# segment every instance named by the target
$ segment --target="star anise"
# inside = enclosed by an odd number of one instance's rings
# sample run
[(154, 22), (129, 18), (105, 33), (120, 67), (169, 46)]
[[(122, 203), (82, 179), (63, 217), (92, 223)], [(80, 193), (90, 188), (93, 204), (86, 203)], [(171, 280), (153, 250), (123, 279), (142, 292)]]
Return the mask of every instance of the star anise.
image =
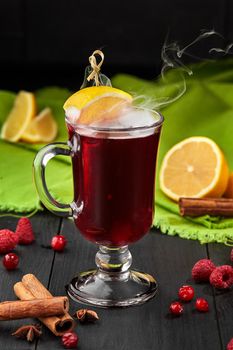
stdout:
[(80, 322), (85, 323), (94, 322), (98, 320), (99, 320), (98, 314), (95, 311), (86, 309), (80, 309), (75, 312), (74, 317), (76, 317)]
[(29, 342), (31, 342), (36, 338), (40, 337), (42, 333), (41, 330), (41, 326), (37, 324), (35, 325), (26, 325), (22, 326), (15, 331), (12, 335), (18, 338), (25, 339)]

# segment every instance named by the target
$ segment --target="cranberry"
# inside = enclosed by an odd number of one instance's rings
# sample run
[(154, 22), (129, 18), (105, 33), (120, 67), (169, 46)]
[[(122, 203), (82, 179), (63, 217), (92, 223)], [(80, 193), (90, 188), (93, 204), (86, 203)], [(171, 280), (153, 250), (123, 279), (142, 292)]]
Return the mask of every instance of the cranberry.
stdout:
[(183, 312), (183, 307), (181, 303), (179, 302), (174, 302), (170, 304), (170, 312), (175, 315), (177, 315), (177, 316), (182, 314)]
[(62, 342), (64, 347), (68, 349), (72, 349), (77, 347), (78, 341), (79, 340), (78, 335), (74, 332), (66, 332), (62, 337)]
[(7, 270), (12, 270), (16, 269), (16, 268), (18, 265), (19, 261), (19, 257), (14, 253), (9, 253), (5, 255), (2, 261), (3, 263), (3, 264)]
[(67, 242), (66, 238), (62, 235), (57, 235), (53, 237), (51, 241), (51, 246), (54, 251), (63, 251), (67, 243)]
[(227, 345), (227, 350), (233, 350), (233, 338), (232, 338)]
[(183, 286), (179, 289), (178, 295), (179, 297), (182, 301), (189, 301), (193, 299), (194, 295), (194, 289), (193, 287), (188, 285), (185, 285)]
[(196, 304), (195, 305), (197, 310), (201, 312), (207, 312), (209, 309), (209, 305), (206, 299), (202, 298), (198, 298), (196, 301)]

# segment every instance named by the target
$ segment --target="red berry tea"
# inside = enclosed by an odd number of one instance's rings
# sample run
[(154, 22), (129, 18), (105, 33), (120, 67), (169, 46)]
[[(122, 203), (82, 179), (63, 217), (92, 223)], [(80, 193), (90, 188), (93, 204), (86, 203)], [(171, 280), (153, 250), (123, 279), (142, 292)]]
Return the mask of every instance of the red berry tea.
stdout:
[[(140, 132), (135, 136), (121, 138), (101, 137), (101, 133), (96, 137), (79, 134), (79, 151), (76, 151), (72, 159), (73, 165), (74, 189), (74, 200), (78, 207), (82, 207), (81, 212), (75, 220), (76, 225), (83, 235), (91, 241), (108, 246), (121, 246), (138, 240), (147, 233), (151, 226), (153, 218), (155, 173), (156, 158), (160, 132), (160, 129), (156, 129), (156, 133), (150, 134), (146, 136), (140, 136)], [(74, 136), (74, 131), (70, 125), (68, 126), (70, 137)]]

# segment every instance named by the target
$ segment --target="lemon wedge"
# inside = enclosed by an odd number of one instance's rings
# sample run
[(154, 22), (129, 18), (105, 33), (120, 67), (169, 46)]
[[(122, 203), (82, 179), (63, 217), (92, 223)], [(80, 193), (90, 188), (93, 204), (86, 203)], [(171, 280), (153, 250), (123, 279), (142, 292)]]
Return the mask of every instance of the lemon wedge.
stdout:
[(1, 133), (1, 138), (13, 142), (17, 142), (20, 138), (35, 115), (36, 111), (36, 104), (34, 95), (32, 93), (24, 91), (20, 91), (17, 95), (13, 106), (2, 128)]
[(76, 111), (76, 122), (83, 124), (91, 124), (92, 122), (96, 122), (113, 119), (117, 117), (122, 109), (128, 105), (132, 103), (132, 96), (124, 91), (112, 87), (106, 86), (93, 86), (95, 87), (90, 87), (80, 90), (68, 98), (63, 107), (65, 109), (67, 117), (69, 115), (69, 111)]
[(57, 124), (53, 116), (52, 112), (50, 108), (45, 108), (31, 121), (24, 132), (21, 136), (21, 140), (30, 143), (46, 142), (50, 142), (54, 140), (57, 134)]

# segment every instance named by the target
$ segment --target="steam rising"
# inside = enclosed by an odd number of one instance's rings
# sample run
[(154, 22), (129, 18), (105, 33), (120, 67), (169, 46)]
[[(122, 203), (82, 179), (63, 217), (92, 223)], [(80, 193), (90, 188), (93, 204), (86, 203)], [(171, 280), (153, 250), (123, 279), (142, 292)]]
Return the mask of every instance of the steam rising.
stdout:
[[(159, 110), (176, 101), (185, 93), (187, 88), (186, 77), (193, 75), (193, 71), (184, 63), (184, 56), (189, 56), (195, 59), (207, 61), (214, 58), (212, 54), (220, 53), (224, 56), (232, 52), (229, 51), (233, 48), (233, 42), (224, 48), (214, 47), (207, 50), (207, 57), (203, 58), (195, 56), (189, 52), (190, 49), (195, 47), (198, 43), (211, 37), (216, 36), (220, 38), (224, 42), (223, 36), (214, 30), (202, 30), (200, 34), (192, 41), (183, 47), (177, 42), (169, 43), (167, 36), (161, 52), (162, 67), (160, 75), (161, 79), (156, 87), (157, 89), (157, 96), (154, 98), (143, 95), (134, 96), (134, 103), (144, 108), (155, 110)], [(170, 96), (166, 96), (165, 93), (166, 88), (169, 81), (169, 71), (173, 70), (175, 69), (177, 76), (175, 80), (170, 81), (169, 85), (171, 90)]]
[(228, 54), (232, 54), (233, 52), (231, 52), (232, 46), (233, 48), (233, 43), (232, 43), (228, 45), (227, 45), (225, 49), (217, 48), (213, 48), (209, 50), (209, 53), (217, 52), (218, 53), (223, 53), (224, 56)]
[[(89, 125), (93, 128), (112, 129), (122, 129), (148, 127), (153, 126), (156, 120), (159, 121), (159, 113), (152, 113), (152, 109), (158, 111), (182, 97), (186, 91), (187, 87), (186, 81), (188, 77), (193, 75), (192, 69), (184, 63), (186, 56), (203, 61), (209, 61), (214, 58), (214, 55), (219, 54), (223, 56), (233, 53), (233, 43), (224, 46), (224, 38), (214, 30), (203, 30), (194, 40), (182, 47), (178, 42), (169, 43), (168, 36), (166, 39), (161, 51), (161, 55), (162, 65), (160, 77), (157, 84), (154, 84), (152, 90), (153, 94), (151, 97), (147, 95), (141, 94), (133, 96), (133, 106), (127, 104), (124, 100), (114, 104), (107, 111), (103, 108), (102, 115), (100, 111), (97, 119), (92, 121)], [(223, 48), (219, 47), (213, 47), (206, 50), (207, 57), (198, 57), (191, 54), (190, 50), (196, 47), (197, 44), (214, 36), (220, 38), (223, 43)], [(66, 111), (66, 116), (72, 125), (78, 125), (80, 116), (80, 111), (74, 107), (69, 107)], [(92, 130), (96, 136), (99, 131)], [(211, 43), (207, 42), (205, 48)], [(85, 75), (90, 72), (87, 69)], [(135, 109), (135, 105), (141, 107)], [(129, 130), (129, 137), (132, 136)], [(106, 85), (110, 85), (107, 80)], [(121, 137), (118, 133), (116, 137)], [(132, 135), (135, 136), (134, 130)]]

